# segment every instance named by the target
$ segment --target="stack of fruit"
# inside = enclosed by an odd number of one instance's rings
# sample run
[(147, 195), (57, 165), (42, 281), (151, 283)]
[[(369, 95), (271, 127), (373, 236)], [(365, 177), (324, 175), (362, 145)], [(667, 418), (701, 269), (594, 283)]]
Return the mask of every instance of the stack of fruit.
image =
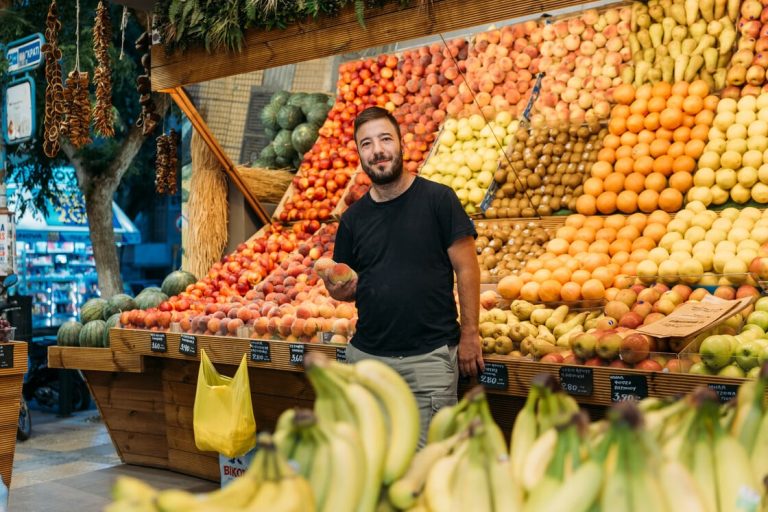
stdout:
[[(122, 312), (138, 308), (149, 309), (158, 300), (162, 302), (163, 297), (167, 298), (159, 288), (147, 288), (140, 293), (135, 300), (127, 294), (117, 294), (108, 299), (94, 298), (87, 301), (80, 309), (80, 321), (70, 320), (61, 325), (57, 332), (57, 345), (62, 346), (101, 347), (109, 347), (109, 329), (119, 326), (119, 321)], [(166, 326), (170, 326), (170, 314), (169, 312)]]
[(584, 182), (584, 194), (576, 200), (576, 209), (584, 214), (642, 211), (649, 213), (659, 208), (668, 212), (675, 212), (682, 207), (684, 196), (692, 186), (697, 161), (702, 154), (719, 99), (709, 94), (710, 88), (703, 80), (690, 83), (686, 82), (646, 84), (636, 89), (631, 85), (622, 85), (613, 92), (618, 105), (612, 109), (609, 129), (596, 163), (591, 168), (591, 177)]
[(711, 90), (719, 90), (726, 86), (726, 73), (737, 34), (735, 26), (739, 16), (739, 1), (711, 1), (695, 2), (684, 0), (652, 0), (647, 3), (634, 2), (632, 6), (632, 18), (633, 32), (630, 36), (630, 48), (635, 65), (633, 73), (625, 77), (625, 82), (638, 86), (648, 83), (704, 80)]
[(479, 212), (479, 205), (492, 181), (503, 154), (503, 148), (509, 145), (519, 123), (507, 112), (502, 111), (491, 121), (487, 123), (481, 114), (474, 114), (467, 118), (456, 119), (450, 118), (446, 120), (438, 140), (438, 145), (432, 155), (421, 169), (421, 175), (428, 179), (449, 186), (454, 189), (465, 211), (471, 215)]
[(318, 135), (318, 129), (326, 120), (332, 101), (328, 95), (321, 93), (291, 93), (284, 91), (278, 91), (272, 97), (269, 103), (261, 110), (260, 117), (267, 138), (270, 142), (261, 152), (258, 159), (251, 165), (267, 168), (280, 168), (291, 167), (298, 170), (304, 155), (314, 144)]
[(494, 279), (518, 273), (528, 259), (535, 258), (544, 253), (545, 246), (554, 233), (549, 229), (534, 223), (504, 221), (486, 222), (476, 222), (478, 237), (475, 242), (481, 273), (481, 282), (490, 282)]
[(743, 0), (740, 9), (741, 18), (738, 24), (739, 39), (738, 44), (738, 49), (731, 60), (726, 79), (728, 86), (723, 92), (723, 97), (737, 98), (746, 95), (752, 95), (756, 96), (765, 91), (766, 75), (768, 68), (768, 6), (764, 6), (760, 0)]
[(603, 140), (607, 134), (607, 129), (596, 124), (586, 126), (574, 126), (555, 128), (519, 128), (494, 178), (499, 187), (490, 208), (485, 211), (485, 218), (531, 217), (552, 215), (562, 209), (576, 210), (576, 199), (583, 193), (583, 183), (598, 156)]
[(729, 198), (740, 204), (746, 203), (751, 199), (762, 204), (768, 203), (768, 93), (762, 93), (758, 96), (744, 96), (737, 101), (731, 98), (723, 98), (717, 105), (717, 111), (708, 134), (708, 141), (698, 164), (698, 169), (694, 176), (694, 188), (690, 191), (688, 201), (697, 200), (707, 205), (713, 204), (718, 205), (724, 204)]

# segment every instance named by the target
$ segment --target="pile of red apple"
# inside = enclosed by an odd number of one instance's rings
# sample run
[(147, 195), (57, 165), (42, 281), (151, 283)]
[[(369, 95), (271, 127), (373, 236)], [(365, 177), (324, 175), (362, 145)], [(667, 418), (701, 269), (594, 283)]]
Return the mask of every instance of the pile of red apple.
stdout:
[(758, 95), (762, 92), (768, 92), (768, 85), (766, 85), (768, 68), (768, 2), (757, 0), (744, 0), (740, 8), (741, 17), (738, 23), (738, 29), (740, 36), (738, 43), (738, 49), (731, 59), (731, 63), (726, 78), (728, 86), (723, 92), (723, 97), (735, 97), (746, 95)]

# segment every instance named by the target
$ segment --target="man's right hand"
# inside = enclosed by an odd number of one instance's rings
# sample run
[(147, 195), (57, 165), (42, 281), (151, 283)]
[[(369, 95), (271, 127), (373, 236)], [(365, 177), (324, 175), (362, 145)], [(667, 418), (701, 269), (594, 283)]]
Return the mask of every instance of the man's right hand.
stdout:
[(334, 284), (325, 276), (321, 275), (323, 282), (331, 297), (337, 300), (350, 302), (355, 300), (357, 284), (357, 277), (348, 281)]

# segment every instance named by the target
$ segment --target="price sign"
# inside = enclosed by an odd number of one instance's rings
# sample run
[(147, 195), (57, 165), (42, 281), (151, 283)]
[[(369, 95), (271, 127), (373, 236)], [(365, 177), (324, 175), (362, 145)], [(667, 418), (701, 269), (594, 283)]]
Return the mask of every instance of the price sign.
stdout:
[(708, 388), (712, 390), (717, 394), (719, 399), (721, 403), (726, 403), (732, 399), (736, 398), (738, 390), (738, 385), (728, 384), (707, 384)]
[(561, 388), (568, 394), (580, 396), (592, 396), (594, 387), (593, 380), (593, 369), (588, 367), (582, 367), (564, 366), (560, 368), (559, 373)]
[(640, 400), (648, 397), (648, 391), (647, 378), (643, 375), (609, 375), (611, 386), (611, 398), (612, 402), (620, 402), (630, 400)]
[(0, 345), (0, 368), (14, 368), (14, 345), (9, 344), (7, 345)]
[(347, 363), (346, 347), (337, 347), (336, 350), (336, 359), (338, 362)]
[(190, 356), (197, 356), (197, 343), (196, 336), (189, 334), (182, 334), (180, 338), (179, 353)]
[(508, 370), (505, 364), (493, 363), (485, 362), (485, 369), (479, 377), (479, 383), (488, 388), (497, 389), (507, 389), (508, 383)]
[(271, 362), (270, 347), (269, 343), (265, 341), (256, 340), (250, 342), (251, 356), (251, 361), (258, 362)]
[(289, 345), (290, 357), (290, 361), (291, 365), (302, 366), (303, 364), (305, 349), (305, 345), (300, 343), (292, 343)]
[(333, 332), (320, 332), (319, 335), (319, 341), (326, 344), (330, 343), (333, 336)]
[(163, 353), (167, 352), (167, 338), (165, 333), (161, 333), (150, 333), (150, 346), (151, 352), (156, 352)]

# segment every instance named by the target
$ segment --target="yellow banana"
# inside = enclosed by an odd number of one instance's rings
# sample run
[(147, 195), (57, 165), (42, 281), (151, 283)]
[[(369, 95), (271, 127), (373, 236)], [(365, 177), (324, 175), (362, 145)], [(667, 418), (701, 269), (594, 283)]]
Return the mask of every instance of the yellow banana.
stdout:
[(544, 475), (550, 462), (553, 458), (558, 438), (558, 431), (553, 427), (544, 432), (534, 443), (531, 447), (526, 456), (524, 466), (525, 470), (521, 476), (521, 482), (523, 486), (527, 491), (531, 491), (541, 479)]
[(715, 465), (710, 437), (701, 435), (693, 442), (693, 453), (691, 466), (688, 468), (701, 493), (703, 500), (708, 506), (713, 507), (717, 504), (717, 483), (715, 473)]
[(457, 468), (462, 459), (467, 456), (468, 446), (468, 440), (464, 440), (455, 448), (452, 454), (439, 460), (429, 473), (424, 490), (424, 496), (430, 512), (450, 512), (452, 509), (455, 478), (457, 475)]
[(585, 463), (575, 470), (571, 477), (565, 480), (557, 490), (549, 496), (549, 500), (539, 509), (543, 511), (552, 511), (587, 512), (597, 500), (602, 486), (603, 476), (603, 468), (597, 461), (591, 460)]
[(672, 511), (701, 512), (715, 512), (712, 507), (716, 504), (716, 499), (710, 502), (706, 502), (699, 486), (690, 473), (684, 466), (676, 461), (665, 461), (659, 469), (659, 480), (661, 488), (666, 499), (668, 509)]
[(749, 457), (745, 449), (737, 439), (722, 431), (716, 430), (715, 434), (713, 455), (716, 473), (718, 496), (718, 508), (720, 512), (726, 512), (746, 510), (754, 510), (759, 506), (762, 489), (753, 472)]
[(454, 498), (451, 512), (465, 512), (469, 510), (486, 511), (492, 512), (493, 508), (485, 462), (485, 454), (483, 448), (482, 432), (476, 432), (469, 439), (467, 456), (463, 458), (457, 467), (457, 478), (454, 484)]
[(169, 489), (159, 492), (154, 503), (160, 512), (183, 512), (197, 509), (201, 503), (197, 495), (178, 489)]
[(469, 400), (466, 395), (455, 405), (441, 408), (432, 418), (429, 425), (427, 437), (427, 443), (432, 443), (444, 440), (456, 433), (457, 425), (457, 418), (458, 414), (465, 410), (468, 406)]
[(632, 512), (629, 499), (631, 491), (629, 479), (626, 469), (626, 460), (625, 449), (618, 443), (611, 447), (608, 455), (607, 462), (616, 461), (613, 470), (607, 469), (605, 475), (605, 481), (600, 501), (600, 510), (604, 511), (619, 512)]
[(311, 467), (305, 476), (309, 479), (309, 483), (317, 505), (317, 509), (320, 510), (321, 506), (325, 502), (330, 486), (334, 484), (331, 480), (333, 476), (333, 464), (330, 444), (326, 436), (316, 428), (311, 431), (315, 438), (315, 444), (316, 450)]
[[(362, 445), (355, 427), (347, 423), (337, 423), (325, 434), (330, 445), (331, 471), (332, 475), (330, 478), (331, 484), (327, 490), (324, 502), (318, 504), (318, 512), (354, 512), (361, 497), (365, 480), (365, 464)], [(344, 481), (344, 486), (338, 483)]]
[(112, 498), (116, 501), (121, 501), (125, 500), (138, 503), (151, 503), (154, 499), (158, 492), (155, 488), (138, 479), (126, 476), (119, 476), (116, 481), (112, 493)]
[(755, 475), (758, 479), (762, 479), (768, 476), (768, 412), (762, 416), (761, 422), (751, 455), (751, 461)]

